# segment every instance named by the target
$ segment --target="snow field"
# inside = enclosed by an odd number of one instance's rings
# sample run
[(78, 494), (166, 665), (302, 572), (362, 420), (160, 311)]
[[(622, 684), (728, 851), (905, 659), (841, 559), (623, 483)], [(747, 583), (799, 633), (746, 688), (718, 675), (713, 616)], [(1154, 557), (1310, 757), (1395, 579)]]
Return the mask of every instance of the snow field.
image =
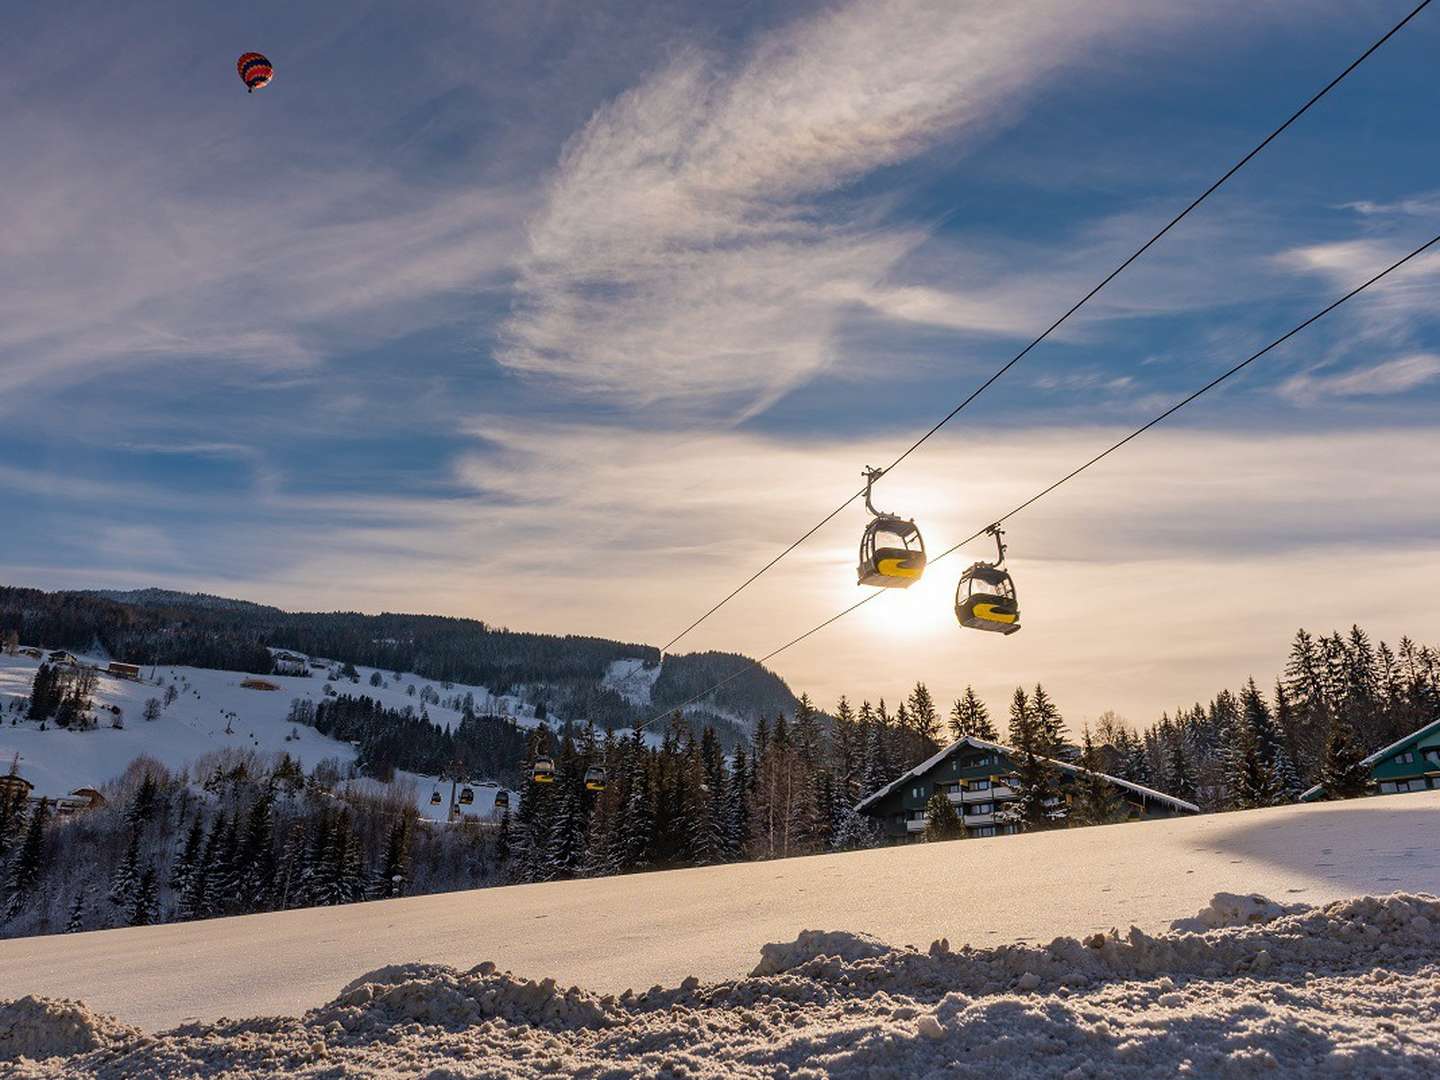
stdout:
[(332, 1001), (299, 1017), (190, 1024), (154, 1037), (74, 1003), (28, 997), (0, 1006), (0, 1062), (9, 1058), (15, 1077), (210, 1076), (500, 1077), (583, 1076), (863, 1078), (959, 1077), (1134, 1078), (1174, 1075), (1241, 1077), (1286, 1075), (1430, 1077), (1440, 1056), (1440, 899), (1399, 894), (1351, 899), (1289, 911), (1263, 897), (1217, 895), (1198, 920), (1242, 923), (1203, 931), (1062, 936), (1043, 946), (1021, 944), (955, 951), (941, 939), (922, 952), (843, 932), (804, 932), (792, 941), (767, 946), (749, 976), (705, 985), (692, 976), (673, 987), (617, 996), (523, 979), (486, 962), (464, 972), (434, 964), (391, 965), (353, 980)]
[[(153, 682), (148, 668), (141, 683), (100, 674), (94, 701), (98, 729), (80, 732), (58, 728), (51, 722), (44, 731), (24, 720), (11, 724), (10, 702), (27, 698), (40, 660), (0, 654), (0, 771), (7, 770), (15, 752), (20, 754), (19, 773), (35, 785), (35, 796), (61, 797), (82, 786), (97, 787), (118, 778), (138, 755), (147, 755), (175, 772), (192, 765), (205, 754), (225, 748), (289, 754), (307, 770), (324, 759), (335, 759), (343, 768), (355, 762), (355, 748), (285, 720), (294, 697), (322, 700), (325, 686), (333, 686), (338, 694), (368, 696), (393, 709), (421, 708), (421, 694), (428, 689), (444, 700), (473, 693), (477, 710), (506, 714), (522, 727), (537, 726), (532, 712), (516, 698), (494, 695), (484, 687), (454, 684), (448, 690), (440, 683), (405, 673), (398, 682), (391, 672), (380, 672), (385, 686), (369, 685), (374, 669), (358, 668), (359, 681), (328, 683), (323, 669), (310, 676), (267, 675), (259, 678), (280, 688), (274, 691), (246, 688), (241, 683), (255, 677), (244, 673), (178, 666), (156, 668)], [(444, 821), (448, 812), (449, 783), (408, 773), (397, 774), (401, 790), (413, 789), (416, 808), (423, 817)], [(463, 810), (471, 817), (492, 818), (495, 787), (473, 786), (475, 802)], [(175, 683), (179, 695), (156, 721), (145, 721), (142, 714), (148, 698), (163, 698), (167, 684)], [(424, 707), (436, 724), (458, 726), (460, 712), (431, 702)], [(122, 708), (124, 729), (111, 728), (111, 705)], [(374, 791), (384, 787), (371, 779), (350, 781), (356, 788)], [(429, 796), (438, 785), (442, 790), (443, 804), (432, 807)], [(105, 659), (81, 657), (82, 661), (104, 668)]]

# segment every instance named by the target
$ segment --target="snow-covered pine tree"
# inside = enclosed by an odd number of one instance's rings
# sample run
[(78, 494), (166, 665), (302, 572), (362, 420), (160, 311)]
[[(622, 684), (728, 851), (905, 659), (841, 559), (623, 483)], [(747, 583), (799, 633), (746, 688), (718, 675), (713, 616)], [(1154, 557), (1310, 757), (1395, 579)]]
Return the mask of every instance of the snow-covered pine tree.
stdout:
[(1349, 799), (1366, 794), (1369, 780), (1369, 768), (1363, 764), (1364, 754), (1356, 742), (1343, 716), (1336, 715), (1332, 720), (1324, 758), (1318, 779), (1328, 799)]
[(998, 735), (989, 717), (988, 709), (975, 692), (973, 686), (967, 685), (964, 694), (954, 702), (950, 715), (950, 729), (953, 738), (971, 737), (998, 743)]
[(832, 767), (836, 780), (836, 798), (841, 805), (851, 805), (861, 798), (861, 780), (863, 769), (863, 746), (859, 739), (859, 731), (854, 712), (846, 697), (842, 695), (837, 705), (832, 742)]
[(24, 909), (39, 884), (46, 867), (45, 827), (49, 812), (49, 801), (43, 798), (28, 815), (28, 822), (22, 839), (12, 856), (0, 893), (0, 899), (4, 902), (3, 918), (10, 919)]
[(1104, 778), (1101, 757), (1095, 746), (1090, 729), (1087, 724), (1083, 730), (1081, 755), (1079, 763), (1084, 772), (1078, 778), (1073, 822), (1080, 825), (1101, 825), (1123, 820), (1125, 813), (1123, 802), (1114, 784)]
[(1058, 708), (1040, 683), (1037, 682), (1029, 703), (1029, 712), (1036, 729), (1038, 741), (1037, 752), (1045, 756), (1055, 757), (1065, 741), (1065, 732), (1063, 718)]
[(937, 788), (927, 801), (925, 809), (927, 817), (923, 837), (926, 842), (960, 839), (965, 836), (965, 828), (961, 818), (950, 801), (947, 794)]
[(132, 824), (129, 827), (129, 838), (126, 849), (111, 878), (108, 894), (109, 903), (118, 908), (127, 909), (133, 904), (141, 873), (140, 860), (141, 833), (139, 828)]
[(1167, 793), (1186, 801), (1193, 802), (1198, 798), (1195, 770), (1190, 756), (1186, 751), (1185, 740), (1177, 737), (1171, 742), (1166, 780)]
[(64, 931), (66, 933), (77, 933), (84, 931), (85, 911), (89, 890), (89, 885), (79, 885), (76, 889), (69, 911)]
[(587, 822), (581, 781), (573, 772), (573, 766), (562, 770), (558, 781), (554, 786), (559, 789), (549, 835), (546, 839), (544, 880), (567, 879), (578, 876), (585, 866)]
[(159, 786), (154, 774), (150, 771), (146, 771), (140, 784), (136, 789), (126, 813), (126, 822), (132, 830), (139, 830), (154, 817), (157, 809)]
[(135, 890), (125, 914), (126, 925), (133, 927), (148, 925), (155, 921), (158, 914), (159, 889), (156, 869), (153, 863), (147, 862), (140, 873)]
[(743, 747), (738, 747), (735, 752), (732, 767), (725, 791), (726, 861), (742, 858), (750, 843), (750, 821), (749, 817), (751, 770)]
[(1028, 696), (1023, 687), (1017, 687), (1012, 697), (1009, 712), (1008, 739), (1010, 746), (1017, 748), (1027, 745), (1038, 750), (1040, 736), (1035, 726)]
[(273, 906), (276, 868), (274, 848), (273, 789), (267, 787), (252, 805), (240, 843), (237, 861), (239, 880), (237, 903), (242, 910), (251, 912), (268, 910)]
[(927, 758), (939, 751), (940, 719), (930, 692), (923, 682), (917, 682), (908, 699), (911, 727), (919, 743), (916, 751), (921, 761)]
[(872, 819), (858, 812), (851, 806), (842, 809), (832, 839), (831, 846), (834, 851), (855, 850), (876, 846), (880, 841), (879, 833)]

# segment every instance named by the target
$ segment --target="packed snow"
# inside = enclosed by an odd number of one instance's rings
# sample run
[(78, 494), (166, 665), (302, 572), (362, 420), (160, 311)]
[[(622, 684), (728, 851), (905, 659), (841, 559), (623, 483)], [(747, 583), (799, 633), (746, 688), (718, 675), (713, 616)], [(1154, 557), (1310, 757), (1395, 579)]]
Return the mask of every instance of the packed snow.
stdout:
[[(179, 666), (144, 669), (140, 681), (115, 677), (104, 672), (106, 659), (97, 655), (78, 658), (101, 669), (94, 701), (97, 729), (73, 732), (50, 724), (43, 731), (9, 711), (12, 702), (27, 699), (40, 661), (27, 656), (0, 654), (0, 771), (5, 771), (19, 753), (18, 772), (35, 786), (34, 795), (55, 798), (85, 787), (97, 788), (119, 777), (137, 756), (146, 755), (177, 771), (192, 766), (206, 754), (223, 749), (246, 749), (264, 753), (287, 753), (306, 769), (331, 758), (344, 770), (357, 757), (353, 747), (286, 720), (293, 698), (321, 699), (327, 684), (339, 693), (370, 697), (390, 708), (419, 707), (423, 699), (431, 719), (441, 725), (458, 725), (461, 713), (443, 703), (472, 694), (477, 711), (506, 716), (522, 727), (535, 727), (534, 709), (514, 696), (493, 694), (486, 687), (440, 683), (411, 674), (379, 671), (380, 685), (370, 685), (375, 669), (357, 668), (357, 681), (327, 682), (328, 663), (303, 656), (295, 669), (312, 671), (312, 675), (266, 675)], [(442, 821), (449, 813), (450, 782), (403, 772), (397, 775), (398, 785), (412, 793), (420, 815)], [(469, 817), (492, 818), (498, 784), (475, 776), (474, 803), (461, 809)], [(171, 684), (178, 695), (155, 721), (143, 720), (146, 701), (162, 698)], [(355, 787), (373, 789), (377, 782), (360, 778), (348, 782)], [(277, 686), (274, 691), (245, 686), (247, 681)], [(443, 794), (440, 806), (430, 803), (435, 790)], [(117, 707), (123, 727), (113, 727)]]
[[(516, 1077), (579, 1076), (861, 1078), (960, 1077), (1147, 1078), (1161, 1075), (1242, 1077), (1276, 1075), (1431, 1077), (1440, 1058), (1440, 899), (1401, 894), (1349, 899), (1279, 914), (1280, 906), (1257, 896), (1242, 925), (1149, 935), (1137, 929), (1057, 938), (1048, 944), (954, 949), (943, 939), (925, 949), (895, 948), (845, 932), (805, 932), (793, 941), (769, 945), (749, 976), (706, 984), (692, 976), (671, 987), (613, 995), (511, 975), (488, 961), (465, 971), (434, 964), (389, 965), (354, 980), (326, 1004), (297, 1018), (274, 1017), (187, 1025), (152, 1036), (73, 1002), (25, 997), (0, 1006), (0, 1058), (17, 1078), (189, 1076)], [(1233, 898), (1215, 897), (1208, 911), (1230, 911)]]

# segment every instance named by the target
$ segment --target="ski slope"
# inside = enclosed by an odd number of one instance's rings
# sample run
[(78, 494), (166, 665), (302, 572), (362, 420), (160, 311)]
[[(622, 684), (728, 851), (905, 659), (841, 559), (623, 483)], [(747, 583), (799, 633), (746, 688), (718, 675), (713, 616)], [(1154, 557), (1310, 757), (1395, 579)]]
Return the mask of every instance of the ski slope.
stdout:
[[(40, 661), (21, 655), (0, 655), (0, 771), (6, 771), (17, 752), (20, 756), (18, 772), (35, 786), (35, 796), (60, 797), (80, 787), (99, 787), (119, 777), (137, 756), (149, 756), (174, 771), (191, 767), (205, 754), (227, 749), (290, 754), (308, 770), (324, 759), (334, 759), (343, 769), (355, 761), (355, 749), (306, 727), (285, 722), (294, 698), (322, 699), (325, 686), (333, 686), (338, 694), (366, 695), (393, 709), (418, 708), (427, 689), (445, 700), (472, 693), (478, 711), (508, 716), (522, 727), (535, 727), (534, 710), (513, 696), (497, 696), (484, 687), (455, 684), (448, 686), (408, 673), (381, 672), (383, 686), (369, 685), (374, 669), (358, 667), (359, 680), (328, 683), (324, 668), (308, 676), (265, 675), (262, 679), (279, 690), (247, 689), (242, 683), (256, 677), (245, 673), (179, 666), (144, 670), (140, 683), (103, 674), (106, 658), (81, 656), (79, 660), (102, 668), (94, 700), (99, 728), (81, 733), (48, 725), (46, 731), (23, 720), (12, 725), (11, 701), (27, 699)], [(401, 772), (396, 781), (413, 789), (417, 810), (426, 817), (442, 821), (448, 812), (449, 782)], [(468, 816), (492, 817), (496, 787), (476, 786), (474, 804), (463, 809)], [(146, 700), (163, 697), (166, 685), (175, 684), (179, 695), (155, 722), (142, 719)], [(432, 702), (424, 706), (437, 725), (459, 725), (460, 712)], [(122, 709), (123, 729), (112, 728), (108, 705)], [(350, 782), (354, 787), (375, 789), (378, 782), (361, 778)], [(432, 807), (429, 796), (438, 786), (442, 791), (443, 805)]]
[(443, 964), (463, 970), (487, 960), (530, 978), (547, 977), (600, 992), (734, 978), (751, 970), (765, 943), (794, 940), (804, 929), (862, 932), (894, 945), (925, 945), (938, 938), (985, 947), (1137, 927), (1155, 933), (1207, 906), (1216, 892), (1261, 893), (1285, 903), (1320, 904), (1359, 894), (1440, 893), (1440, 791), (1266, 810), (561, 883), (508, 887), (193, 923), (0, 941), (0, 970), (6, 973), (5, 995), (81, 998), (92, 1008), (153, 1031), (192, 1019), (297, 1013), (328, 1001), (351, 979), (387, 964)]

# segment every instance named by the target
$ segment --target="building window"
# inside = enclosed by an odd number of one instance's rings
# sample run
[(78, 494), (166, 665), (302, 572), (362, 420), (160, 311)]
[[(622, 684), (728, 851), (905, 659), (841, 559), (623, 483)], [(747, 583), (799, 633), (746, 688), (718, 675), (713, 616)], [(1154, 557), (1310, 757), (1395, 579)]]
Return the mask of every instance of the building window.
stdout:
[(1382, 781), (1379, 785), (1379, 792), (1382, 794), (1395, 793), (1398, 789), (1396, 783), (1392, 781)]
[(976, 803), (965, 806), (965, 811), (966, 815), (973, 816), (988, 814), (993, 812), (994, 808), (993, 803)]
[(991, 825), (976, 826), (972, 831), (974, 836), (979, 837), (991, 837), (995, 835), (995, 827)]
[(1398, 764), (1411, 764), (1415, 760), (1413, 752), (1405, 752), (1395, 756), (1394, 761)]

